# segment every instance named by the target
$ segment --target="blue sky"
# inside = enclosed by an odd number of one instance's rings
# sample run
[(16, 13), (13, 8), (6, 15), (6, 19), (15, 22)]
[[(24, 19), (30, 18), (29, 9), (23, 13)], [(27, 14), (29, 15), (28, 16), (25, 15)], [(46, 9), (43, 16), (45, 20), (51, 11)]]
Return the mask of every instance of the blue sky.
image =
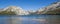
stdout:
[(12, 6), (10, 5), (15, 6), (19, 6), (23, 8), (25, 10), (36, 10), (45, 6), (47, 6), (54, 2), (58, 1), (56, 0), (0, 0), (0, 8), (4, 8), (8, 6)]

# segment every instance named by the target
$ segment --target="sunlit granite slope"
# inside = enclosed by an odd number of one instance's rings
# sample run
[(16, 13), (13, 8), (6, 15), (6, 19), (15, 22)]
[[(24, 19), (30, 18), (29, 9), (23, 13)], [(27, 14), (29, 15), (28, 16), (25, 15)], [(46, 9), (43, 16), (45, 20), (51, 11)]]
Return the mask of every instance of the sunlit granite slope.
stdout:
[(50, 5), (39, 9), (35, 11), (32, 10), (28, 11), (30, 10), (26, 11), (21, 8), (22, 7), (12, 6), (7, 7), (4, 9), (0, 9), (0, 14), (4, 14), (11, 15), (24, 15), (35, 14), (60, 14), (60, 2), (57, 2), (53, 3)]
[(14, 6), (8, 6), (10, 7), (5, 7), (7, 8), (3, 9), (2, 13), (1, 11), (0, 14), (9, 14), (12, 15), (10, 14), (21, 15), (25, 15), (30, 14), (28, 12), (24, 10), (20, 7)]
[(60, 2), (56, 2), (54, 3), (53, 3), (50, 5), (43, 8), (36, 11), (38, 15), (39, 14), (60, 14)]

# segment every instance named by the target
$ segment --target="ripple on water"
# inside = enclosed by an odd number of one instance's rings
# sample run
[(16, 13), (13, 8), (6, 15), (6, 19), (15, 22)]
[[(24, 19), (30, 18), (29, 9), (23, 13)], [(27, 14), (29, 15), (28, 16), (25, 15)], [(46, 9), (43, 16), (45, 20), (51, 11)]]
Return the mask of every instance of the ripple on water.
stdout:
[(4, 23), (5, 24), (9, 24), (7, 23), (11, 24), (9, 23), (16, 24), (58, 24), (56, 23), (60, 24), (60, 15), (23, 15), (23, 16), (11, 15), (13, 16), (9, 15), (11, 16), (5, 15), (1, 15), (0, 18), (0, 24)]

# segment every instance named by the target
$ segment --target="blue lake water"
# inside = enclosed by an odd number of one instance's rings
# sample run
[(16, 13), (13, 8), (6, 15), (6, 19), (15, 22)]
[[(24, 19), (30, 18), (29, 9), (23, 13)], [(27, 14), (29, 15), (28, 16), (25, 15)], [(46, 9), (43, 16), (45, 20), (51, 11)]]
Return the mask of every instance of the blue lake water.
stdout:
[(60, 24), (60, 15), (19, 15), (21, 16), (13, 15), (0, 15), (0, 24)]

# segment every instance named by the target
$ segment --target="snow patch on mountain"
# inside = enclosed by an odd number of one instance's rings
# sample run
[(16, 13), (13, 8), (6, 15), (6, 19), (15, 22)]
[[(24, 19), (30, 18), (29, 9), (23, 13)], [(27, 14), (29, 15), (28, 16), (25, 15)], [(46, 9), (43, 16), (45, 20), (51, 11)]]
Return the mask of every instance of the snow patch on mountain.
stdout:
[(10, 7), (6, 7), (6, 8), (2, 10), (4, 11), (8, 11), (15, 12), (16, 15), (25, 15), (30, 14), (28, 12), (24, 10), (20, 7), (14, 6), (8, 6)]
[(60, 8), (60, 2), (56, 2), (52, 4), (43, 8), (41, 8), (38, 10), (37, 10), (39, 14), (43, 14), (49, 11), (52, 11), (56, 9)]

